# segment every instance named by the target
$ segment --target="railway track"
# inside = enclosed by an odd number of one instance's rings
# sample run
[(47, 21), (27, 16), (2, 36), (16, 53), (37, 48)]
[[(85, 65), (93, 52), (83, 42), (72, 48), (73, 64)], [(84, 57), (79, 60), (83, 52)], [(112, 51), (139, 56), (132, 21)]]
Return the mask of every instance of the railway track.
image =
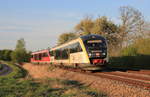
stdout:
[(132, 85), (141, 87), (147, 89), (149, 89), (150, 91), (150, 79), (149, 81), (150, 77), (146, 77), (142, 76), (144, 77), (139, 76), (135, 76), (135, 74), (131, 74), (133, 75), (130, 74), (130, 75), (126, 73), (127, 72), (117, 72), (119, 73), (113, 72), (104, 72), (100, 73), (96, 73), (92, 75), (97, 76), (110, 79), (123, 82), (124, 83)]
[[(88, 72), (77, 69), (62, 67), (64, 66), (57, 66), (55, 67), (63, 68), (63, 69), (71, 71), (80, 73), (89, 75), (98, 77), (105, 78), (117, 81), (122, 82), (126, 84), (131, 85), (137, 87), (139, 87), (150, 90), (150, 75), (149, 75), (145, 73), (144, 74), (140, 72), (133, 72), (129, 71), (131, 72), (126, 71), (122, 72), (123, 71), (110, 71), (112, 70), (97, 72), (92, 73), (94, 72)], [(147, 70), (147, 73), (149, 73), (150, 71), (148, 72)]]

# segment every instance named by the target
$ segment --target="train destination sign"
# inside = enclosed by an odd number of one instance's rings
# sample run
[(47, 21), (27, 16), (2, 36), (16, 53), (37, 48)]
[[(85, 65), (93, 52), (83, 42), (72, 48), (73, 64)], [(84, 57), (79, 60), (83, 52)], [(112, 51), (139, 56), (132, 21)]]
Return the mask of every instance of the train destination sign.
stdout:
[(88, 40), (87, 43), (101, 43), (103, 41), (101, 40)]

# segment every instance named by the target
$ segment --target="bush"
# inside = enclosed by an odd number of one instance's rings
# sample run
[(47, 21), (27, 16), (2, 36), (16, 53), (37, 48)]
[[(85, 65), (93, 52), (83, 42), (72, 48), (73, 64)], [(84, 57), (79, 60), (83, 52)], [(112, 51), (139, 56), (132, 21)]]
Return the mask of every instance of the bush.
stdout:
[(138, 55), (137, 50), (138, 49), (132, 46), (130, 46), (125, 48), (121, 51), (121, 55), (124, 56), (134, 56)]
[(115, 57), (111, 57), (110, 59), (110, 63), (111, 61), (110, 68), (111, 66), (113, 67), (128, 68), (132, 68), (132, 69), (136, 68), (141, 69), (150, 69), (150, 60), (149, 62), (150, 56), (150, 39), (139, 39), (137, 40), (131, 45), (127, 47), (122, 49), (121, 52), (120, 56), (121, 55), (122, 56)]
[(1, 63), (0, 65), (0, 70), (4, 69), (3, 68), (3, 65)]

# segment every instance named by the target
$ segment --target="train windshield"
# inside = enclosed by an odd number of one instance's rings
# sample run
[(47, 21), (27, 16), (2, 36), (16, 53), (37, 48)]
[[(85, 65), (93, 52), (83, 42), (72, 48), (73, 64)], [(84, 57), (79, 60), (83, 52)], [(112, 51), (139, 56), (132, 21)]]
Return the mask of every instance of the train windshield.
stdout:
[(99, 50), (106, 49), (106, 45), (105, 41), (99, 40), (88, 40), (84, 42), (85, 46), (88, 51), (95, 50)]

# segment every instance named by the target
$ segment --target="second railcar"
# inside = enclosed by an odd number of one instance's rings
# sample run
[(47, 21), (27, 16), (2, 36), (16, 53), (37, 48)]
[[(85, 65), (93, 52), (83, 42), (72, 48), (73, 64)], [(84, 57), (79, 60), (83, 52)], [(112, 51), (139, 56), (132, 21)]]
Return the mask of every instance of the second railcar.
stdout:
[(31, 63), (40, 64), (50, 63), (50, 56), (49, 51), (47, 48), (46, 50), (42, 50), (34, 52), (31, 54), (31, 60), (30, 58)]

